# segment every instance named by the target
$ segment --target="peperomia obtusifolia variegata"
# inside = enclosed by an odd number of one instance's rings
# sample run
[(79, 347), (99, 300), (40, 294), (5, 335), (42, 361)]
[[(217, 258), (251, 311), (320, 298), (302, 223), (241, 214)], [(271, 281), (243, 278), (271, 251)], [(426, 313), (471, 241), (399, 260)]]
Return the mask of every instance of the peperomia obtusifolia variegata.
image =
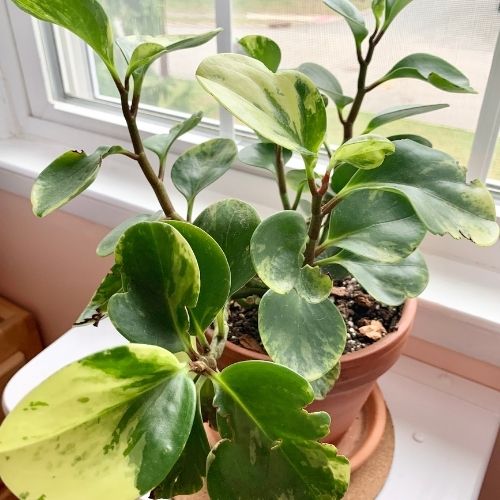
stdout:
[[(228, 110), (257, 133), (260, 141), (239, 151), (240, 161), (272, 172), (284, 210), (263, 221), (249, 204), (233, 199), (218, 201), (191, 221), (196, 195), (230, 169), (239, 152), (230, 139), (213, 139), (189, 149), (177, 158), (170, 170), (173, 183), (187, 200), (186, 220), (175, 210), (164, 183), (168, 154), (175, 141), (201, 123), (200, 112), (162, 134), (143, 139), (137, 125), (142, 86), (150, 65), (163, 54), (204, 44), (218, 34), (219, 30), (194, 35), (134, 36), (114, 41), (110, 22), (97, 0), (12, 0), (19, 7), (38, 19), (63, 26), (84, 40), (104, 62), (116, 86), (133, 148), (103, 145), (90, 154), (70, 150), (53, 161), (38, 177), (32, 192), (33, 212), (42, 218), (86, 190), (109, 155), (121, 155), (138, 164), (153, 189), (161, 209), (157, 214), (141, 214), (115, 228), (97, 247), (99, 256), (114, 254), (115, 262), (76, 324), (96, 323), (106, 315), (130, 344), (89, 356), (58, 371), (26, 396), (0, 427), (0, 476), (20, 499), (134, 499), (151, 491), (151, 499), (198, 492), (205, 480), (211, 499), (342, 499), (349, 483), (349, 463), (332, 445), (318, 442), (329, 432), (330, 418), (325, 412), (309, 413), (303, 409), (334, 385), (346, 339), (346, 325), (329, 295), (334, 277), (347, 271), (377, 300), (394, 306), (420, 294), (429, 279), (425, 263), (417, 248), (427, 232), (468, 239), (482, 246), (492, 245), (499, 238), (493, 199), (480, 181), (466, 182), (466, 172), (456, 161), (421, 137), (400, 135), (396, 140), (371, 133), (390, 121), (441, 108), (447, 105), (404, 105), (377, 113), (361, 136), (353, 137), (353, 127), (366, 94), (391, 79), (416, 78), (448, 92), (474, 93), (465, 75), (445, 61), (430, 54), (411, 54), (374, 82), (367, 82), (367, 70), (375, 49), (396, 16), (412, 0), (373, 0), (374, 27), (371, 34), (360, 12), (347, 0), (325, 0), (325, 4), (346, 20), (353, 34), (360, 73), (354, 98), (345, 95), (336, 77), (320, 65), (305, 62), (296, 70), (280, 70), (281, 51), (275, 42), (263, 36), (247, 36), (239, 42), (246, 54), (219, 54), (205, 58), (196, 73), (199, 84)], [(226, 310), (230, 299), (259, 296), (259, 328), (263, 344), (274, 362), (240, 362), (219, 371), (217, 364), (227, 338)], [(334, 149), (326, 145), (327, 105), (334, 106), (344, 130), (344, 143)], [(210, 417), (222, 439), (210, 450), (202, 423)], [(303, 159), (303, 170), (286, 170), (292, 153)], [(317, 166), (320, 150), (324, 148), (329, 162), (319, 174)], [(115, 57), (124, 57), (128, 68), (122, 76), (116, 68)], [(213, 325), (213, 335), (204, 334)]]

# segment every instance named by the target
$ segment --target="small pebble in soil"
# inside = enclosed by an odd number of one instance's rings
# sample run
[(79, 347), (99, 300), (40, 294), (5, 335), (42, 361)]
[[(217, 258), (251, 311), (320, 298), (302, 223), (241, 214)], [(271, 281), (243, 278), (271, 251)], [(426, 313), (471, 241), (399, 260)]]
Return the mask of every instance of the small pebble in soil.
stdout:
[[(338, 280), (334, 282), (330, 299), (338, 308), (346, 323), (347, 331), (347, 340), (344, 353), (358, 351), (382, 338), (396, 330), (401, 316), (402, 306), (393, 307), (380, 304), (363, 289), (355, 278), (348, 277), (343, 280)], [(257, 352), (266, 354), (258, 330), (258, 300), (237, 302), (232, 300), (229, 306), (228, 324), (229, 328), (229, 340), (238, 345)]]

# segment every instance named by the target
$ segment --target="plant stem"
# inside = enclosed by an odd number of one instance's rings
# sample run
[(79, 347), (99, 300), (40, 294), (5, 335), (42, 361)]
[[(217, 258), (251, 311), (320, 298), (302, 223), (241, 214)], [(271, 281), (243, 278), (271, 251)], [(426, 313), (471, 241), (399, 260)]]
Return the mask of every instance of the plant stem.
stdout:
[(340, 198), (338, 195), (331, 199), (324, 205), (323, 206), (321, 210), (321, 213), (323, 217), (329, 214), (335, 207), (344, 198)]
[(287, 191), (285, 172), (282, 153), (282, 147), (278, 145), (275, 146), (276, 156), (275, 161), (278, 184), (280, 196), (284, 210), (290, 210), (291, 207)]
[(329, 158), (330, 160), (332, 157), (332, 152), (327, 142), (325, 141), (324, 140), (323, 145), (326, 151)]
[(159, 179), (149, 161), (145, 152), (140, 134), (137, 125), (135, 116), (129, 107), (128, 100), (128, 92), (118, 79), (114, 81), (119, 91), (121, 100), (121, 104), (123, 115), (126, 121), (129, 133), (134, 149), (135, 155), (137, 155), (136, 159), (144, 175), (153, 189), (162, 209), (167, 217), (171, 219), (184, 220), (176, 211), (169, 197), (163, 182)]
[(159, 180), (163, 182), (164, 178), (166, 162), (166, 157), (161, 160), (160, 161), (158, 173), (158, 176)]
[(303, 185), (301, 186), (300, 186), (296, 193), (295, 199), (293, 204), (292, 206), (292, 210), (297, 210), (298, 207), (300, 202), (302, 193), (305, 186)]
[(357, 92), (352, 104), (349, 114), (343, 123), (344, 133), (343, 142), (345, 142), (353, 137), (353, 127), (359, 113), (362, 103), (367, 92), (375, 88), (374, 86), (368, 87), (366, 85), (366, 80), (368, 67), (373, 57), (375, 48), (384, 34), (383, 30), (379, 32), (376, 29), (369, 39), (369, 43), (366, 57), (363, 58), (360, 46), (357, 46), (356, 51), (358, 61), (360, 66), (357, 85)]
[(318, 242), (320, 233), (322, 220), (321, 205), (323, 195), (318, 192), (312, 196), (311, 215), (311, 219), (308, 234), (308, 239), (304, 255), (304, 264), (314, 265), (313, 264), (315, 256), (315, 251), (317, 243)]
[(226, 319), (227, 319), (227, 311), (225, 306), (224, 308), (220, 310), (216, 317), (216, 330), (213, 337), (210, 347), (210, 352), (217, 360), (221, 356), (226, 342), (227, 336), (229, 330)]
[(194, 199), (190, 199), (187, 203), (187, 221), (190, 222), (192, 221), (192, 215), (194, 204)]

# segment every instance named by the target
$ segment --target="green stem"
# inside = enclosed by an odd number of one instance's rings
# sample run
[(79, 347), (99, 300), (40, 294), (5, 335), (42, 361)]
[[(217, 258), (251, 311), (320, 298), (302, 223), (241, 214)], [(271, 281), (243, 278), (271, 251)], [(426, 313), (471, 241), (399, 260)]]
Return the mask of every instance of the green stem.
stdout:
[(225, 346), (229, 329), (226, 321), (227, 317), (227, 311), (225, 306), (224, 308), (220, 310), (216, 317), (216, 330), (213, 337), (210, 347), (210, 352), (217, 360), (221, 356)]
[(287, 190), (285, 172), (284, 161), (283, 163), (282, 147), (278, 145), (275, 145), (276, 156), (275, 160), (277, 177), (278, 184), (281, 201), (283, 206), (284, 210), (290, 210), (291, 208)]
[(187, 221), (190, 222), (192, 221), (192, 215), (194, 204), (194, 199), (190, 199), (187, 203)]
[(332, 158), (333, 154), (327, 142), (325, 141), (324, 140), (323, 145), (326, 151), (329, 158), (330, 159)]
[(203, 353), (206, 354), (210, 351), (210, 346), (206, 338), (205, 334), (201, 329), (198, 323), (191, 313), (189, 315), (190, 319), (190, 323), (193, 328), (195, 332), (196, 337), (203, 350)]
[(158, 173), (158, 177), (163, 183), (164, 178), (166, 162), (166, 157), (161, 160), (160, 161)]
[(292, 210), (297, 210), (298, 207), (300, 202), (303, 190), (304, 190), (305, 184), (302, 184), (298, 189), (296, 193), (296, 194), (293, 205), (292, 206)]

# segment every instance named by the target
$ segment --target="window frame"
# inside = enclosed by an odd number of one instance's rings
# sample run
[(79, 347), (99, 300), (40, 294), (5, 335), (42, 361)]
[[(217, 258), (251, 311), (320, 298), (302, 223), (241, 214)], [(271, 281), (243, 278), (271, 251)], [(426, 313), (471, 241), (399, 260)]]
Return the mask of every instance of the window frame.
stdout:
[[(6, 59), (13, 62), (10, 68), (1, 67), (4, 57), (0, 57), (0, 70), (9, 88), (12, 98), (16, 104), (16, 109), (10, 111), (14, 131), (11, 135), (31, 135), (60, 141), (61, 137), (78, 137), (80, 131), (85, 131), (111, 141), (130, 141), (119, 105), (110, 101), (92, 101), (64, 96), (62, 82), (51, 80), (51, 74), (58, 74), (54, 41), (47, 36), (48, 25), (41, 27), (41, 23), (36, 21), (9, 2), (4, 2), (0, 7), (0, 28), (4, 38), (11, 35), (11, 39), (2, 44), (2, 52), (8, 53)], [(478, 178), (484, 182), (490, 167), (500, 127), (500, 101), (495, 90), (500, 87), (500, 33), (497, 40), (489, 77), (478, 120), (468, 167), (469, 179)], [(220, 106), (220, 121), (206, 119), (196, 130), (177, 141), (172, 150), (173, 154), (180, 154), (189, 147), (214, 136), (234, 138), (240, 147), (252, 142), (253, 135), (236, 126), (230, 113)], [(150, 106), (148, 112), (140, 114), (139, 127), (145, 135), (165, 132), (188, 114), (171, 110), (157, 114)], [(230, 52), (234, 50), (231, 26), (231, 0), (214, 0), (216, 25), (225, 29), (217, 38), (217, 52)], [(431, 253), (443, 256), (449, 255), (479, 263), (483, 261), (480, 256), (466, 250), (448, 252), (448, 244), (425, 242), (425, 249)], [(254, 174), (265, 182), (271, 181), (267, 174), (238, 163), (236, 169)], [(51, 57), (46, 57), (39, 48), (41, 38), (54, 49)], [(495, 196), (500, 194), (500, 186), (490, 186)], [(500, 219), (500, 195), (497, 200), (497, 219)], [(485, 261), (486, 268), (491, 266)], [(6, 15), (1, 16), (3, 9)], [(230, 190), (226, 194), (231, 196)]]

